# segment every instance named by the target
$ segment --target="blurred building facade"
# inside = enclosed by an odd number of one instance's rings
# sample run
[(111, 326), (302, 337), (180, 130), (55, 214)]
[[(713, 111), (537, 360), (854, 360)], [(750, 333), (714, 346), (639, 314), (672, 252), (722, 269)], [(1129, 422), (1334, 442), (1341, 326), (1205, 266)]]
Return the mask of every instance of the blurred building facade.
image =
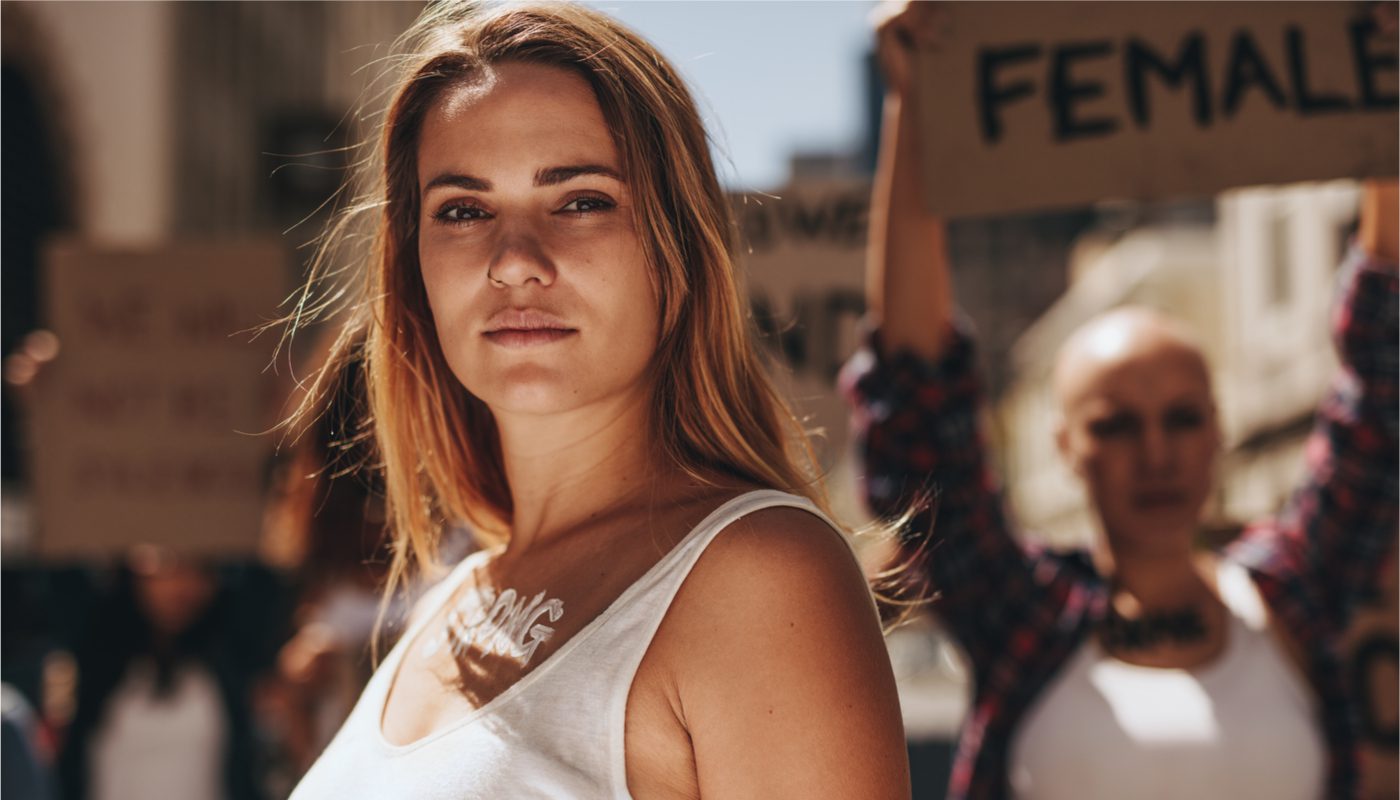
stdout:
[(1221, 511), (1228, 519), (1247, 520), (1275, 511), (1302, 474), (1302, 447), (1318, 402), (1322, 399), (1337, 364), (1329, 324), (1337, 268), (1348, 246), (1357, 211), (1357, 187), (1350, 181), (1326, 184), (1233, 191), (1221, 199), (1221, 253), (1226, 265), (1239, 267), (1222, 270), (1223, 346), (1217, 371), (1228, 450), (1222, 466)]
[[(338, 152), (334, 159), (315, 153), (345, 147), (367, 132), (355, 111), (383, 65), (388, 46), (422, 10), (418, 3), (311, 4), (307, 3), (73, 3), (5, 3), (5, 57), (42, 96), (48, 130), (56, 132), (76, 231), (89, 240), (119, 244), (151, 242), (169, 237), (281, 229), (307, 215), (339, 184), (346, 158)], [(311, 199), (309, 207), (295, 207), (300, 194)], [(272, 174), (280, 166), (293, 177)]]
[[(42, 247), (51, 236), (71, 236), (98, 247), (150, 247), (176, 240), (282, 236), (290, 250), (312, 240), (322, 229), (334, 194), (376, 119), (360, 110), (375, 105), (390, 45), (421, 11), (422, 3), (172, 3), (142, 2), (2, 3), (5, 118), (3, 353), (11, 353), (25, 334), (46, 324)], [(24, 492), (23, 429), (16, 424), (14, 403), (4, 403), (4, 542), (8, 552), (24, 552), (31, 528)], [(289, 285), (300, 281), (302, 259), (293, 259)]]

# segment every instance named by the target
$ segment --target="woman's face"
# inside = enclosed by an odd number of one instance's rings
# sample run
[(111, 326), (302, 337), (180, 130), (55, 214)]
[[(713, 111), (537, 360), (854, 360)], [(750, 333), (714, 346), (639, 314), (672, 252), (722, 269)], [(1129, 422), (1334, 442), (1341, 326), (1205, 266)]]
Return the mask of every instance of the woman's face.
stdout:
[(1065, 399), (1059, 445), (1068, 462), (1083, 482), (1110, 542), (1140, 550), (1180, 550), (1191, 545), (1203, 505), (1210, 494), (1220, 439), (1208, 374), (1199, 353), (1175, 343), (1164, 341), (1133, 346), (1130, 352), (1100, 360), (1089, 354), (1073, 393)]
[(658, 307), (642, 244), (633, 224), (632, 201), (613, 139), (591, 87), (581, 76), (561, 68), (520, 63), (499, 64), (490, 79), (448, 90), (425, 117), (417, 154), (420, 203), (418, 250), (424, 284), (446, 362), (465, 388), (497, 412), (544, 414), (574, 410), (595, 403), (625, 399), (646, 390), (644, 378), (658, 338)]
[(217, 588), (214, 577), (205, 569), (195, 564), (174, 559), (150, 547), (141, 547), (131, 555), (131, 568), (134, 576), (137, 603), (147, 622), (158, 636), (169, 637), (179, 636), (191, 627), (206, 610)]

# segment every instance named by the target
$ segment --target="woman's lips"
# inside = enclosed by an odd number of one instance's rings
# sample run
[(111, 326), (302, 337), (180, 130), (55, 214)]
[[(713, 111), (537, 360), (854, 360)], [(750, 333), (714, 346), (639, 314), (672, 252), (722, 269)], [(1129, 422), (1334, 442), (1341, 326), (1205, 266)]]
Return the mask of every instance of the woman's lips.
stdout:
[(576, 330), (555, 328), (513, 329), (509, 328), (486, 332), (484, 336), (494, 344), (510, 348), (523, 348), (544, 345), (559, 341), (576, 334)]
[(489, 341), (505, 347), (516, 348), (530, 347), (551, 344), (576, 334), (578, 330), (569, 326), (563, 319), (551, 313), (538, 309), (504, 309), (491, 317), (483, 334)]
[(1143, 510), (1149, 510), (1174, 507), (1178, 506), (1186, 502), (1188, 498), (1187, 492), (1179, 490), (1155, 490), (1138, 492), (1133, 495), (1133, 502), (1136, 507)]

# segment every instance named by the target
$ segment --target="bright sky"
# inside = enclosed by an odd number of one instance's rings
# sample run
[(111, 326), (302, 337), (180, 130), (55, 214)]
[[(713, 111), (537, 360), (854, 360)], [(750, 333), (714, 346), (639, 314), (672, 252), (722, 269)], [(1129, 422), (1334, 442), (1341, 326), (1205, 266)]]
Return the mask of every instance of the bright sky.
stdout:
[(587, 0), (589, 5), (609, 13), (649, 40), (679, 68), (695, 93), (711, 135), (720, 147), (718, 162), (721, 179), (731, 188), (774, 189), (786, 180), (789, 156), (796, 150), (848, 150), (860, 145), (864, 132), (864, 59), (872, 40), (866, 18), (874, 4), (868, 0), (675, 0)]

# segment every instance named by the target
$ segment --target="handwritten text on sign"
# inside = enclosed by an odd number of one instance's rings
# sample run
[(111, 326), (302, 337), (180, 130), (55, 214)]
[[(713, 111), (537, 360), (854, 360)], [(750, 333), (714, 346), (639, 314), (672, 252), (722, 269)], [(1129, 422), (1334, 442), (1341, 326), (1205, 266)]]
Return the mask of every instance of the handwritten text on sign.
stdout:
[[(768, 198), (761, 195), (735, 196), (734, 209), (741, 228), (742, 260), (747, 275), (754, 319), (764, 341), (814, 393), (832, 392), (837, 371), (856, 346), (855, 328), (865, 309), (862, 280), (871, 186), (864, 180), (791, 186)], [(844, 429), (844, 421), (832, 420), (831, 425)]]
[(254, 243), (229, 245), (187, 245), (146, 252), (92, 250), (71, 243), (52, 247), (48, 262), (50, 318), (63, 346), (59, 358), (43, 377), (33, 414), (35, 425), (29, 448), (35, 465), (41, 552), (61, 556), (102, 554), (145, 542), (168, 545), (186, 552), (228, 554), (250, 551), (258, 538), (264, 465), (273, 437), (253, 435), (270, 427), (278, 389), (265, 369), (270, 361), (271, 335), (250, 343), (250, 329), (275, 315), (286, 277), (285, 252), (276, 244)]
[(1112, 196), (1145, 199), (1176, 195), (1205, 195), (1237, 185), (1394, 173), (1396, 166), (1396, 43), (1377, 33), (1374, 17), (1358, 4), (1339, 2), (1262, 3), (1085, 3), (951, 4), (940, 30), (940, 46), (921, 55), (919, 104), (925, 147), (925, 174), (931, 208), (949, 214), (974, 214), (1089, 203)]

